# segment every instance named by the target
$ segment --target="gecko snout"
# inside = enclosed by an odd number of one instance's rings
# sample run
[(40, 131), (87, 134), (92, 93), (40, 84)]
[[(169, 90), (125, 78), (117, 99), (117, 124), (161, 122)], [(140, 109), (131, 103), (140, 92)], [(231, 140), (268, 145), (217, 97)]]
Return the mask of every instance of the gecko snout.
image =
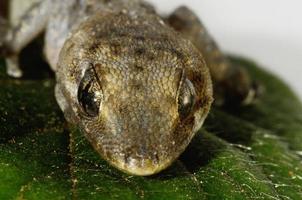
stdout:
[[(147, 100), (134, 103), (124, 102), (109, 101), (102, 104), (102, 111), (99, 116), (99, 120), (95, 123), (104, 128), (96, 134), (96, 143), (98, 143), (96, 150), (112, 165), (127, 173), (131, 174), (144, 176), (154, 174), (169, 166), (169, 165), (175, 158), (178, 152), (177, 146), (175, 145), (174, 138), (175, 128), (178, 122), (177, 105), (173, 104), (168, 105), (164, 100), (159, 104), (155, 102), (156, 106), (150, 105), (153, 103)], [(127, 99), (131, 102), (131, 98)]]

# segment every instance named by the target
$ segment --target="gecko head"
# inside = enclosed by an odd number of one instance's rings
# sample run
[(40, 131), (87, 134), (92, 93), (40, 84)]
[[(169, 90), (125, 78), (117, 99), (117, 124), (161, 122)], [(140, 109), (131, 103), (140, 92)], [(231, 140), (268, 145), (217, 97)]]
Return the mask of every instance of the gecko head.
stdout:
[[(113, 166), (127, 173), (137, 175), (151, 175), (157, 173), (171, 165), (185, 149), (196, 132), (201, 126), (208, 113), (212, 100), (212, 87), (208, 70), (201, 56), (191, 44), (170, 31), (148, 35), (151, 31), (143, 27), (138, 27), (135, 32), (122, 26), (117, 29), (111, 29), (110, 34), (100, 33), (87, 36), (87, 32), (78, 39), (73, 37), (66, 43), (61, 53), (60, 65), (62, 72), (58, 71), (58, 83), (74, 117), (87, 138), (99, 154)], [(91, 37), (98, 37), (98, 39), (91, 41)]]

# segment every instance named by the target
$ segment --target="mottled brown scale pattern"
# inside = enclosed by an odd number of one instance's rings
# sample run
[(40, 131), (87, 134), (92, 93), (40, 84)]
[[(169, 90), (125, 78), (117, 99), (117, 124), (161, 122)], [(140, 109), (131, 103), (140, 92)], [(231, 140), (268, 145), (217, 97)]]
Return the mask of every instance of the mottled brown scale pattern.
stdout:
[[(68, 122), (79, 127), (98, 153), (113, 166), (127, 173), (137, 175), (151, 175), (157, 173), (166, 168), (183, 152), (195, 134), (201, 127), (210, 109), (213, 98), (210, 71), (213, 78), (215, 87), (224, 88), (224, 94), (235, 94), (245, 98), (244, 94), (249, 94), (249, 86), (238, 91), (238, 85), (248, 86), (249, 80), (247, 75), (229, 65), (228, 61), (193, 13), (189, 10), (183, 7), (177, 10), (169, 17), (165, 19), (157, 14), (152, 6), (142, 0), (45, 0), (38, 3), (28, 12), (26, 17), (8, 34), (5, 45), (6, 49), (10, 49), (11, 53), (6, 59), (8, 67), (8, 73), (14, 76), (20, 76), (21, 72), (18, 67), (18, 52), (41, 32), (45, 30), (45, 44), (44, 49), (47, 60), (56, 74), (56, 99)], [(220, 85), (225, 82), (228, 88)]]

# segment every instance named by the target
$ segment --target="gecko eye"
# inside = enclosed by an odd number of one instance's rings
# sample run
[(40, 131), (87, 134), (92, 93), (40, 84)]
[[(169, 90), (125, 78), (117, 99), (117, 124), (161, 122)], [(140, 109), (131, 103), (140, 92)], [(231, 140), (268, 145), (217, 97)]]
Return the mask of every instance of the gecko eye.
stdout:
[(101, 101), (103, 97), (102, 91), (100, 85), (99, 85), (97, 76), (94, 71), (92, 67), (87, 69), (80, 83), (78, 90), (78, 100), (84, 112), (90, 117), (95, 117), (98, 115), (101, 103)]
[(187, 117), (191, 112), (195, 104), (195, 101), (196, 95), (194, 87), (190, 80), (186, 79), (183, 83), (180, 89), (178, 100), (178, 111), (181, 119), (183, 119)]

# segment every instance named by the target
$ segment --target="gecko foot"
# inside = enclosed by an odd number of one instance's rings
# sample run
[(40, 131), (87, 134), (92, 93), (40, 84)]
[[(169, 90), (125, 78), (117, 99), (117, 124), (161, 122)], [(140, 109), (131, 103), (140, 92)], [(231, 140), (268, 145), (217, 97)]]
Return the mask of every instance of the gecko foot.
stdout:
[(9, 56), (11, 57), (6, 58), (7, 72), (8, 75), (15, 78), (18, 78), (22, 77), (23, 73), (19, 66), (19, 63), (18, 56)]
[(219, 106), (225, 106), (229, 107), (238, 106), (245, 106), (253, 104), (261, 95), (263, 93), (263, 89), (261, 85), (257, 81), (251, 80), (251, 79), (247, 71), (241, 66), (232, 66), (229, 70), (226, 78), (222, 81), (214, 84), (215, 90), (215, 100), (216, 100), (215, 104)]

